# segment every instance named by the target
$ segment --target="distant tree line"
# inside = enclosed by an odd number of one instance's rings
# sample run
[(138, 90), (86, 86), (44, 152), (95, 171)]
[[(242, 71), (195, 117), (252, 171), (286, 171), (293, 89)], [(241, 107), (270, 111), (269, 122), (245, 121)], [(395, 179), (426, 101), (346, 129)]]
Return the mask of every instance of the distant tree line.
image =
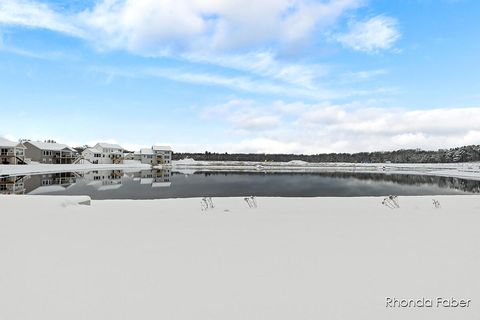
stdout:
[(173, 159), (178, 160), (186, 158), (191, 158), (198, 161), (236, 161), (277, 162), (288, 162), (294, 160), (299, 160), (307, 162), (335, 162), (358, 163), (382, 163), (386, 162), (397, 163), (452, 163), (480, 161), (480, 145), (466, 146), (448, 149), (442, 149), (435, 151), (427, 151), (419, 149), (405, 149), (393, 151), (362, 152), (358, 153), (334, 153), (309, 155), (299, 154), (276, 154), (254, 153), (242, 154), (244, 153), (215, 153), (207, 151), (203, 153), (173, 153)]

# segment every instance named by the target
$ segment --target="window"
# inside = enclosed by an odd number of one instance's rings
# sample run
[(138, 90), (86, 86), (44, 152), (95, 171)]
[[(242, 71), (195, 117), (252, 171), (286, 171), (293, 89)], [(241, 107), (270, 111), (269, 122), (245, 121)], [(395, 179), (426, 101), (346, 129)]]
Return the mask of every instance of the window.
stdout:
[(7, 154), (9, 149), (2, 148), (0, 151), (0, 152), (2, 155), (6, 155)]

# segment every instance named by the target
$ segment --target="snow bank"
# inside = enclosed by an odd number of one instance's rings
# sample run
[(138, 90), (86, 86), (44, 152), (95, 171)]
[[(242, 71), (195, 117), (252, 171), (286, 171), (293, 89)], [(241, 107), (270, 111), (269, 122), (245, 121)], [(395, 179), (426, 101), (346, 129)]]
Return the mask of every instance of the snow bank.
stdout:
[(304, 173), (327, 172), (373, 173), (400, 174), (442, 176), (475, 180), (480, 180), (480, 163), (458, 163), (436, 164), (403, 164), (381, 163), (310, 163), (297, 160), (287, 162), (253, 162), (231, 161), (203, 161), (185, 162), (173, 161), (173, 167), (174, 171), (182, 171), (189, 170), (207, 172), (219, 172), (217, 171), (230, 172), (240, 171), (247, 172), (254, 172), (259, 171), (276, 173), (300, 172)]
[(55, 197), (40, 195), (31, 196), (17, 195), (0, 195), (0, 206), (3, 205), (18, 206), (16, 205), (23, 206), (32, 212), (42, 211), (43, 206), (57, 206), (56, 211), (61, 207), (75, 206), (80, 205), (91, 205), (91, 198), (88, 196), (53, 196)]
[[(445, 196), (433, 197), (441, 203), (441, 209), (434, 209), (431, 197), (403, 197), (399, 199), (400, 209), (390, 209), (382, 205), (380, 198), (257, 198), (258, 209), (250, 209), (243, 198), (214, 198), (215, 209), (200, 211), (200, 199), (179, 199), (144, 201), (92, 201), (91, 206), (65, 205), (61, 197), (3, 196), (0, 200), (0, 319), (103, 319), (209, 319), (214, 320), (235, 319), (263, 320), (271, 319), (480, 319), (479, 269), (480, 265), (480, 214), (480, 196)], [(470, 308), (414, 308), (390, 309), (385, 307), (386, 297), (413, 299), (442, 297), (473, 300)]]
[(308, 165), (308, 162), (307, 162), (300, 160), (292, 160), (288, 162), (288, 164), (297, 165)]
[(187, 158), (183, 159), (174, 161), (175, 164), (178, 165), (183, 165), (194, 164), (198, 162), (191, 158)]

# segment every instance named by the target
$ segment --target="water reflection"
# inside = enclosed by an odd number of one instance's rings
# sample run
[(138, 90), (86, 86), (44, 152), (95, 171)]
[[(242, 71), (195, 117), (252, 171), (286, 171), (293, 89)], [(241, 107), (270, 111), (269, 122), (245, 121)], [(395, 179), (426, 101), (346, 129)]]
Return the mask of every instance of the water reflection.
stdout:
[(146, 170), (135, 172), (128, 172), (116, 170), (94, 171), (83, 173), (57, 173), (11, 177), (0, 177), (0, 194), (88, 195), (95, 199), (147, 199), (197, 197), (248, 196), (248, 195), (265, 196), (302, 197), (323, 196), (381, 196), (389, 194), (408, 195), (428, 195), (480, 193), (480, 181), (441, 177), (374, 173), (348, 173), (344, 172), (318, 173), (277, 173), (213, 172), (197, 173), (188, 175), (167, 170)]
[(84, 174), (82, 180), (83, 183), (94, 188), (99, 191), (112, 190), (118, 189), (122, 187), (122, 179), (124, 175), (123, 171), (119, 170), (104, 170), (102, 171), (95, 171), (89, 172)]
[(0, 194), (24, 194), (26, 190), (25, 187), (25, 180), (29, 179), (28, 178), (27, 176), (13, 176), (11, 177), (0, 177)]
[(31, 194), (41, 194), (49, 192), (58, 191), (63, 191), (68, 188), (75, 184), (77, 177), (81, 176), (81, 174), (75, 173), (68, 173), (53, 173), (37, 175), (28, 176), (24, 176), (23, 179), (25, 180), (24, 184), (26, 193)]
[(164, 187), (170, 187), (171, 185), (170, 178), (171, 180), (171, 170), (165, 169), (167, 170), (144, 170), (133, 174), (133, 181), (140, 181), (140, 184), (145, 185), (149, 185), (153, 188)]

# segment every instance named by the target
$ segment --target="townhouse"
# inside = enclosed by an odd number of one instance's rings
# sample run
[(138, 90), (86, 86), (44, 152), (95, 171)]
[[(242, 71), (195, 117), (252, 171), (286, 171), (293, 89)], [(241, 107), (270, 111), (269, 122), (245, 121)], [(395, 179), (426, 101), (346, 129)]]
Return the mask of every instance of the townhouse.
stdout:
[(26, 147), (23, 143), (15, 142), (0, 137), (0, 164), (14, 164), (12, 165), (21, 164), (25, 164), (25, 151)]

